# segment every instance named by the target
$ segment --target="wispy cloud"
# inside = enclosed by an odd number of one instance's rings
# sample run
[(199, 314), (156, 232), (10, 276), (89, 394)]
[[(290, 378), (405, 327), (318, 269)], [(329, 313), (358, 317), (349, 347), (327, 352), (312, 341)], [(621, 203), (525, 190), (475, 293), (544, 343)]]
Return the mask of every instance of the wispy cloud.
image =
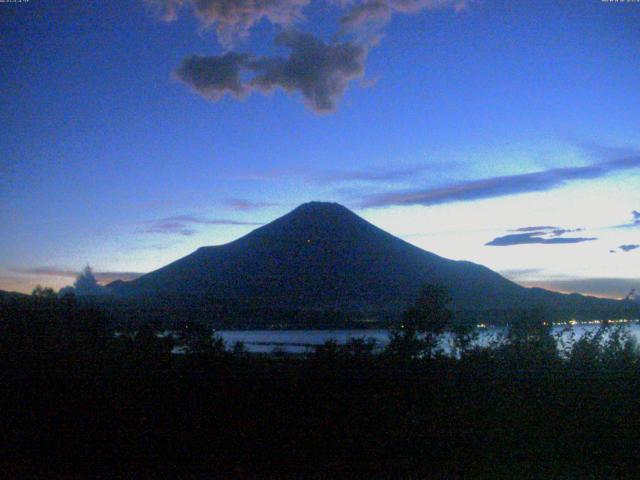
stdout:
[[(427, 172), (437, 172), (443, 167), (438, 164), (430, 163), (403, 168), (394, 169), (380, 168), (341, 170), (326, 170), (294, 169), (262, 170), (251, 172), (246, 172), (229, 177), (234, 180), (251, 181), (263, 181), (300, 180), (310, 183), (325, 185), (353, 183), (381, 183), (403, 182), (413, 180), (418, 176)], [(233, 208), (235, 204), (239, 206), (247, 203), (257, 208), (280, 205), (276, 203), (262, 202), (255, 202), (239, 199), (230, 199), (223, 203)], [(458, 164), (447, 163), (447, 166), (457, 168)]]
[[(40, 267), (24, 268), (14, 268), (9, 270), (14, 273), (38, 276), (46, 276), (57, 277), (74, 278), (78, 276), (80, 270), (76, 270), (68, 268), (45, 266)], [(93, 273), (97, 281), (104, 284), (106, 284), (116, 280), (131, 281), (145, 274), (138, 272), (116, 271), (94, 271)]]
[(554, 226), (529, 226), (510, 230), (508, 231), (513, 232), (531, 232), (540, 233), (540, 231), (544, 231), (546, 235), (553, 237), (558, 237), (567, 233), (571, 233), (583, 231), (584, 229), (580, 228), (572, 229), (566, 229)]
[(345, 15), (341, 19), (341, 34), (346, 34), (354, 32), (363, 33), (374, 33), (389, 23), (392, 17), (393, 10), (385, 1), (375, 0), (356, 5)]
[(413, 14), (418, 13), (424, 10), (431, 10), (447, 8), (453, 8), (456, 12), (460, 12), (466, 9), (474, 0), (368, 0), (361, 2), (352, 2), (353, 6), (349, 12), (341, 18), (341, 34), (356, 33), (362, 35), (373, 35), (378, 32), (390, 22), (394, 14)]
[(580, 167), (555, 168), (537, 172), (507, 176), (501, 176), (452, 184), (445, 187), (397, 191), (368, 195), (360, 198), (359, 203), (361, 207), (374, 207), (420, 205), (427, 206), (455, 202), (478, 200), (525, 193), (546, 191), (561, 187), (571, 182), (583, 180), (597, 179), (613, 172), (640, 168), (640, 155), (637, 155)]
[(139, 231), (139, 233), (160, 234), (177, 234), (185, 236), (189, 236), (195, 233), (194, 225), (219, 225), (242, 226), (253, 226), (264, 225), (260, 222), (251, 222), (226, 219), (212, 219), (191, 215), (180, 215), (163, 218), (153, 221), (151, 225)]
[(596, 240), (598, 239), (594, 237), (563, 237), (567, 233), (583, 231), (583, 229), (566, 229), (550, 227), (524, 227), (510, 231), (525, 232), (521, 233), (510, 234), (498, 237), (486, 243), (487, 246), (508, 246), (528, 244), (570, 244), (581, 243)]
[(571, 279), (529, 280), (518, 282), (526, 287), (538, 287), (568, 293), (574, 292), (602, 297), (617, 298), (624, 298), (633, 288), (640, 289), (640, 278), (575, 278)]
[(526, 227), (522, 227), (515, 229), (514, 229), (508, 231), (515, 232), (533, 232), (543, 230), (555, 230), (559, 228), (560, 227), (550, 226), (530, 226)]
[(614, 228), (633, 228), (640, 227), (640, 211), (635, 210), (631, 212), (631, 221), (628, 223), (623, 224), (615, 226)]
[(537, 275), (544, 271), (540, 268), (520, 268), (518, 269), (512, 269), (502, 270), (498, 272), (504, 276), (514, 281), (531, 277), (533, 275)]
[(624, 252), (629, 252), (637, 249), (640, 248), (640, 244), (624, 244), (626, 245), (622, 245), (618, 246), (616, 250), (610, 250), (610, 253), (616, 253), (617, 251)]
[(391, 170), (372, 170), (368, 171), (362, 170), (338, 171), (328, 173), (320, 177), (320, 183), (364, 182), (389, 182), (410, 179), (428, 169), (424, 166), (417, 166), (408, 168)]
[(259, 209), (278, 205), (277, 203), (265, 202), (254, 202), (249, 200), (243, 199), (239, 199), (235, 198), (233, 199), (229, 199), (223, 202), (226, 206), (233, 210), (243, 211), (247, 211)]

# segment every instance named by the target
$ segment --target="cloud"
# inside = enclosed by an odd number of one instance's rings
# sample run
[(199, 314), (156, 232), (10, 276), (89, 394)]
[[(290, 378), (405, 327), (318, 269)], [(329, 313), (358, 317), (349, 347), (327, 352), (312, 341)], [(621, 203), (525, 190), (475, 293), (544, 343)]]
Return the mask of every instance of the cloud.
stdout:
[(585, 229), (579, 228), (575, 229), (554, 229), (547, 233), (553, 237), (559, 237), (567, 233), (571, 233), (583, 231)]
[[(220, 44), (227, 48), (231, 47), (237, 39), (247, 37), (252, 29), (264, 19), (280, 27), (289, 28), (305, 19), (303, 11), (311, 2), (310, 0), (146, 0), (144, 1), (166, 21), (170, 22), (177, 19), (181, 11), (188, 10), (199, 20), (202, 28), (214, 28)], [(360, 30), (379, 29), (389, 23), (393, 13), (414, 14), (422, 11), (453, 7), (456, 13), (466, 9), (472, 0), (386, 0), (360, 1), (326, 0), (326, 3), (340, 7), (350, 6), (351, 10), (341, 18), (341, 32), (346, 33)]]
[[(47, 276), (71, 278), (76, 278), (81, 271), (68, 268), (41, 266), (42, 267), (22, 268), (9, 269), (15, 273), (40, 276)], [(107, 284), (113, 281), (118, 280), (128, 281), (133, 280), (145, 274), (138, 272), (114, 271), (103, 271), (101, 272), (93, 272), (93, 274), (98, 281), (103, 284)]]
[(268, 202), (253, 202), (248, 200), (242, 199), (229, 199), (224, 202), (226, 206), (233, 210), (244, 211), (254, 210), (257, 209), (274, 206), (276, 206), (279, 204)]
[(138, 233), (165, 234), (179, 234), (185, 236), (193, 235), (196, 231), (191, 227), (194, 225), (209, 225), (254, 226), (263, 225), (263, 223), (241, 221), (226, 219), (209, 219), (192, 215), (180, 215), (163, 218), (155, 221), (148, 227), (142, 230)]
[(571, 233), (583, 231), (584, 229), (580, 228), (574, 229), (564, 229), (559, 227), (551, 226), (528, 226), (510, 230), (508, 231), (513, 232), (532, 232), (536, 234), (542, 234), (547, 235), (551, 237), (558, 237), (563, 235), (567, 233)]
[(544, 271), (542, 268), (521, 268), (517, 269), (511, 269), (503, 270), (499, 271), (500, 274), (511, 280), (515, 281), (519, 279), (523, 279), (529, 277), (534, 274), (538, 274)]
[(623, 278), (575, 278), (571, 279), (530, 280), (519, 282), (521, 285), (529, 287), (536, 287), (568, 293), (572, 292), (602, 297), (617, 298), (624, 298), (632, 289), (640, 287), (640, 278), (629, 279)]
[(527, 244), (568, 244), (579, 243), (596, 240), (598, 238), (592, 237), (562, 238), (555, 237), (551, 238), (540, 237), (544, 232), (532, 232), (534, 233), (518, 234), (512, 234), (496, 238), (491, 241), (486, 243), (487, 246), (507, 246)]
[(247, 94), (251, 90), (248, 86), (242, 83), (240, 76), (241, 71), (247, 63), (249, 56), (232, 52), (217, 56), (193, 56), (186, 58), (175, 72), (176, 77), (188, 85), (195, 91), (209, 100), (216, 101), (220, 99), (227, 93), (239, 98)]
[(337, 99), (341, 97), (350, 81), (364, 75), (364, 65), (368, 52), (366, 47), (348, 42), (327, 44), (311, 35), (295, 31), (286, 31), (276, 37), (276, 44), (290, 48), (292, 52), (287, 59), (277, 57), (258, 60), (254, 65), (255, 70), (260, 72), (251, 82), (253, 87), (265, 91), (281, 88), (288, 92), (301, 92), (308, 106), (317, 112), (329, 112), (335, 110)]
[(640, 227), (640, 211), (633, 210), (631, 214), (632, 216), (631, 222), (626, 224), (618, 225), (614, 228), (631, 228)]
[(546, 191), (564, 186), (570, 182), (600, 178), (612, 172), (640, 168), (640, 156), (634, 156), (578, 167), (556, 168), (537, 172), (507, 176), (501, 176), (458, 183), (438, 188), (390, 192), (365, 196), (359, 202), (362, 207), (379, 207), (399, 205), (420, 205), (427, 206), (454, 202), (478, 200), (525, 193)]
[(464, 10), (476, 0), (388, 0), (388, 3), (393, 10), (404, 13), (415, 13), (424, 10), (432, 10), (453, 7), (457, 13)]
[(185, 236), (190, 236), (195, 234), (195, 230), (186, 226), (181, 222), (176, 222), (164, 220), (160, 220), (153, 225), (138, 232), (140, 233), (153, 234), (179, 234)]
[[(181, 11), (188, 10), (199, 20), (202, 28), (215, 28), (218, 41), (227, 51), (221, 55), (207, 56), (195, 55), (186, 57), (174, 73), (176, 77), (206, 99), (217, 101), (228, 94), (238, 99), (252, 92), (267, 93), (279, 88), (289, 93), (299, 92), (309, 108), (318, 113), (333, 112), (350, 81), (363, 77), (369, 49), (377, 44), (382, 37), (378, 31), (390, 21), (393, 12), (411, 14), (430, 9), (453, 7), (457, 11), (463, 10), (471, 0), (325, 0), (328, 4), (342, 8), (350, 6), (351, 10), (341, 18), (339, 36), (350, 40), (326, 43), (310, 34), (292, 28), (304, 19), (303, 10), (310, 4), (310, 0), (143, 0), (167, 21), (176, 20)], [(291, 52), (288, 57), (256, 57), (230, 51), (236, 39), (248, 36), (251, 29), (263, 20), (286, 29), (276, 36), (276, 45), (289, 48)]]
[[(364, 65), (368, 51), (366, 47), (348, 42), (326, 43), (309, 34), (293, 31), (285, 31), (276, 36), (276, 44), (289, 48), (291, 52), (288, 57), (259, 57), (255, 58), (231, 52), (216, 56), (192, 56), (185, 59), (175, 73), (177, 78), (207, 99), (217, 101), (226, 94), (240, 98), (251, 92), (268, 93), (280, 88), (289, 93), (300, 92), (307, 106), (317, 113), (327, 113), (335, 110), (338, 99), (342, 96), (350, 81), (364, 75)], [(244, 73), (255, 74), (251, 78), (243, 80)]]
[(337, 183), (354, 181), (375, 182), (386, 182), (411, 178), (425, 170), (427, 167), (414, 167), (410, 168), (381, 171), (344, 171), (328, 173), (320, 180), (323, 183)]
[(183, 9), (189, 9), (200, 21), (204, 28), (215, 28), (218, 40), (224, 47), (230, 47), (237, 38), (246, 37), (252, 28), (265, 18), (273, 24), (287, 27), (303, 19), (302, 10), (309, 4), (311, 0), (146, 0), (147, 4), (158, 10), (165, 20), (172, 21), (178, 17), (178, 12)]
[(520, 232), (521, 233), (510, 234), (496, 238), (486, 243), (487, 246), (508, 246), (528, 244), (573, 244), (596, 240), (594, 237), (562, 237), (567, 233), (572, 233), (582, 231), (584, 229), (564, 229), (556, 227), (545, 226), (543, 227), (524, 227), (510, 231)]
[(354, 6), (350, 12), (341, 18), (341, 33), (346, 33), (355, 31), (370, 30), (376, 30), (390, 22), (392, 15), (392, 9), (385, 1), (372, 1)]
[(640, 248), (640, 245), (636, 244), (627, 244), (623, 245), (620, 245), (618, 248), (620, 251), (627, 252)]
[(555, 230), (559, 228), (560, 227), (548, 226), (528, 226), (510, 230), (508, 231), (515, 232), (531, 232), (543, 230)]
[(390, 22), (394, 13), (411, 14), (419, 13), (424, 10), (431, 10), (449, 8), (453, 7), (456, 12), (460, 12), (466, 9), (472, 0), (371, 0), (373, 1), (357, 2), (348, 13), (341, 18), (341, 33), (358, 32), (370, 33), (379, 30)]

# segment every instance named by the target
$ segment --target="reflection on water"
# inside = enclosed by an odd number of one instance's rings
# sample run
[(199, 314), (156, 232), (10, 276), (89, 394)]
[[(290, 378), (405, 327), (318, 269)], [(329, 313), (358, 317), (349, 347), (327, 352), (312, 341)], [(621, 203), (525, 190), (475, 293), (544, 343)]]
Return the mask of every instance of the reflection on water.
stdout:
[[(378, 349), (384, 348), (389, 342), (388, 330), (384, 329), (374, 330), (252, 330), (248, 331), (228, 330), (223, 330), (215, 332), (224, 340), (228, 347), (239, 341), (244, 343), (249, 352), (260, 353), (269, 353), (275, 350), (290, 353), (304, 353), (313, 350), (315, 346), (321, 345), (329, 340), (334, 340), (340, 344), (344, 344), (355, 338), (375, 339)], [(478, 330), (479, 336), (476, 344), (484, 346), (505, 333), (505, 329), (501, 327), (488, 327), (481, 326)], [(597, 330), (601, 322), (593, 322), (586, 324), (577, 324), (572, 322), (570, 326), (573, 331), (576, 340), (587, 332)], [(625, 323), (631, 335), (635, 337), (640, 343), (640, 325), (636, 323)], [(451, 352), (450, 338), (445, 335), (442, 339), (440, 346), (446, 353)], [(562, 335), (562, 331), (567, 325), (558, 325), (553, 328), (553, 335)]]

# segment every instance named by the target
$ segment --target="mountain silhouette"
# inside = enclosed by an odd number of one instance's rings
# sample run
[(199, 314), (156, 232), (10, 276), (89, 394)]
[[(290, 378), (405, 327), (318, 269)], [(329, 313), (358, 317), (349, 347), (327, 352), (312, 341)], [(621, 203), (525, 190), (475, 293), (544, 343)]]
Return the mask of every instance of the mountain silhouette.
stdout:
[(540, 305), (553, 308), (611, 306), (620, 303), (575, 295), (564, 295), (540, 289), (519, 286), (486, 267), (466, 261), (449, 260), (414, 246), (376, 227), (337, 203), (310, 202), (228, 244), (201, 248), (189, 255), (133, 281), (112, 283), (109, 287), (116, 295), (127, 297), (182, 296), (217, 301), (248, 302), (275, 309), (352, 311), (366, 313), (371, 312), (395, 315), (413, 301), (425, 284), (439, 284), (449, 289), (454, 309), (470, 311), (503, 310)]

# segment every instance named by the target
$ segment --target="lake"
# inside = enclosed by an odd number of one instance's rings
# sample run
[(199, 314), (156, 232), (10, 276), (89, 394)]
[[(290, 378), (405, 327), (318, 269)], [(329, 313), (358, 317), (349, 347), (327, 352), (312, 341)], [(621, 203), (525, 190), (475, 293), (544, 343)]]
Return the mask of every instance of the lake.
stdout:
[[(304, 353), (313, 350), (315, 346), (319, 346), (332, 339), (339, 344), (344, 344), (355, 338), (374, 339), (379, 349), (384, 348), (389, 342), (388, 329), (373, 329), (371, 330), (249, 330), (245, 331), (237, 330), (220, 330), (215, 333), (225, 341), (229, 349), (238, 341), (243, 342), (248, 351), (254, 353), (270, 353), (276, 350), (292, 353)], [(504, 332), (504, 328), (500, 327), (478, 328), (479, 333), (478, 344), (485, 345), (494, 338)], [(589, 324), (575, 324), (571, 326), (577, 340), (586, 332), (596, 330), (600, 325), (596, 323)], [(624, 323), (632, 335), (640, 342), (640, 324), (633, 322)], [(445, 334), (440, 345), (446, 353), (451, 352), (450, 340)], [(558, 333), (566, 326), (556, 325), (553, 329), (554, 334)]]

